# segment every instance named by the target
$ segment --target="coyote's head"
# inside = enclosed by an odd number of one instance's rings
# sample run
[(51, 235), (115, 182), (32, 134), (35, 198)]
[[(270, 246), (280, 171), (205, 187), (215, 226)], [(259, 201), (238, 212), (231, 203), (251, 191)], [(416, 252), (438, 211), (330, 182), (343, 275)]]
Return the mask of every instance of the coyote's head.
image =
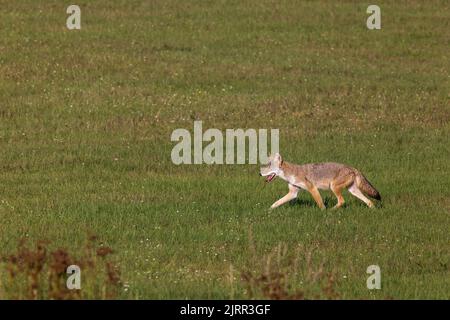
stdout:
[(260, 175), (266, 177), (266, 182), (271, 182), (274, 178), (280, 174), (282, 161), (281, 155), (278, 153), (275, 154), (270, 156), (268, 165), (260, 168)]

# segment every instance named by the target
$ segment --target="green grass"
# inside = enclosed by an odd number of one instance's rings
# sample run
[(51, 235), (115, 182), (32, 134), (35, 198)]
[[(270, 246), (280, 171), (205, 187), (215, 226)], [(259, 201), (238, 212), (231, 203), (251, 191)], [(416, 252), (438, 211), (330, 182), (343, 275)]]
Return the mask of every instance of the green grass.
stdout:
[[(280, 243), (286, 246), (290, 256), (300, 245), (304, 253), (314, 248), (314, 261), (336, 275), (336, 289), (341, 298), (450, 299), (449, 251), (450, 199), (449, 6), (447, 1), (378, 1), (382, 16), (382, 30), (370, 31), (365, 27), (367, 2), (353, 1), (83, 1), (77, 2), (82, 12), (82, 30), (70, 31), (65, 27), (67, 5), (58, 1), (0, 1), (0, 255), (13, 251), (20, 238), (50, 240), (53, 247), (64, 247), (75, 253), (82, 248), (88, 231), (96, 234), (116, 251), (115, 258), (130, 289), (122, 291), (120, 298), (248, 298), (239, 274), (255, 266), (253, 245), (259, 258), (267, 255)], [(307, 193), (300, 193), (298, 201), (268, 213), (267, 207), (287, 192), (286, 184), (278, 180), (264, 188), (256, 165), (172, 165), (170, 133), (177, 128), (193, 129), (193, 120), (203, 120), (203, 128), (280, 128), (280, 151), (286, 160), (297, 163), (332, 161), (347, 163), (361, 170), (380, 191), (384, 206), (372, 211), (346, 192), (346, 207), (338, 211), (320, 211)], [(374, 263), (381, 267), (382, 289), (375, 292), (366, 289), (366, 268)], [(300, 262), (295, 270), (290, 269), (292, 290), (302, 289), (306, 265)], [(329, 207), (336, 200), (327, 192), (322, 193)]]

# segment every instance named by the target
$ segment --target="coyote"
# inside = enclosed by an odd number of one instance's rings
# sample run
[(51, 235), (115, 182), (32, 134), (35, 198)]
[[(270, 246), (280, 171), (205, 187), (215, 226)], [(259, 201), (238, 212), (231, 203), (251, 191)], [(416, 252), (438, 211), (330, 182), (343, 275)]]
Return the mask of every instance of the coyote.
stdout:
[(300, 188), (309, 191), (319, 207), (325, 209), (321, 196), (318, 190), (321, 189), (326, 190), (331, 189), (337, 198), (337, 203), (332, 209), (336, 209), (342, 206), (345, 202), (342, 194), (342, 189), (347, 189), (353, 195), (367, 204), (372, 209), (374, 206), (373, 202), (366, 197), (365, 194), (377, 200), (381, 200), (380, 194), (361, 173), (356, 169), (346, 165), (332, 162), (299, 165), (293, 164), (283, 161), (280, 153), (274, 155), (269, 157), (269, 162), (267, 166), (260, 169), (260, 175), (267, 177), (265, 182), (270, 182), (277, 176), (288, 182), (289, 193), (271, 205), (271, 210), (283, 204), (296, 198)]

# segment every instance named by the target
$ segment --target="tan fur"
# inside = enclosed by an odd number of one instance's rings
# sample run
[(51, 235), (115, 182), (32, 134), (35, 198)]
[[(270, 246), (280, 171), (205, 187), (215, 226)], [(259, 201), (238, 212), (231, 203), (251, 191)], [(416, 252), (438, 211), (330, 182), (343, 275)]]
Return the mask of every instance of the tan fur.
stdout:
[(337, 199), (337, 204), (333, 207), (336, 209), (342, 206), (345, 202), (341, 192), (346, 189), (353, 195), (365, 203), (370, 207), (374, 207), (374, 203), (365, 196), (367, 195), (376, 199), (381, 200), (380, 194), (360, 172), (356, 169), (346, 165), (332, 162), (324, 163), (317, 163), (301, 165), (292, 164), (282, 160), (280, 154), (276, 154), (270, 157), (268, 166), (261, 168), (260, 174), (263, 176), (276, 176), (281, 178), (288, 182), (289, 188), (289, 193), (271, 206), (272, 209), (296, 198), (299, 190), (302, 189), (307, 190), (321, 209), (325, 209), (319, 190), (331, 190), (335, 195)]

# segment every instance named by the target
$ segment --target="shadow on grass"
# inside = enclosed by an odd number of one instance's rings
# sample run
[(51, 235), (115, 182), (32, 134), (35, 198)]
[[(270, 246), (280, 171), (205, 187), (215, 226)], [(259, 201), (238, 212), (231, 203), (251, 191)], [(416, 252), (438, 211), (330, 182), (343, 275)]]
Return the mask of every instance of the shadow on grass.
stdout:
[[(306, 199), (298, 198), (289, 202), (288, 205), (290, 207), (295, 207), (318, 208), (316, 202), (312, 199)], [(352, 201), (349, 199), (342, 205), (341, 209), (350, 208), (369, 208), (366, 204), (360, 201)], [(331, 209), (335, 206), (337, 202), (335, 198), (331, 197), (323, 197), (323, 202), (327, 209)], [(375, 208), (378, 209), (383, 209), (383, 203), (379, 201), (374, 200)]]
[[(318, 209), (318, 206), (314, 199), (302, 198), (297, 197), (299, 198), (293, 199), (295, 200), (290, 201), (288, 205), (291, 207), (297, 206), (301, 207), (316, 208)], [(336, 203), (335, 199), (331, 197), (323, 197), (323, 201), (325, 206), (329, 208), (333, 207)], [(345, 203), (344, 206), (346, 205)]]

